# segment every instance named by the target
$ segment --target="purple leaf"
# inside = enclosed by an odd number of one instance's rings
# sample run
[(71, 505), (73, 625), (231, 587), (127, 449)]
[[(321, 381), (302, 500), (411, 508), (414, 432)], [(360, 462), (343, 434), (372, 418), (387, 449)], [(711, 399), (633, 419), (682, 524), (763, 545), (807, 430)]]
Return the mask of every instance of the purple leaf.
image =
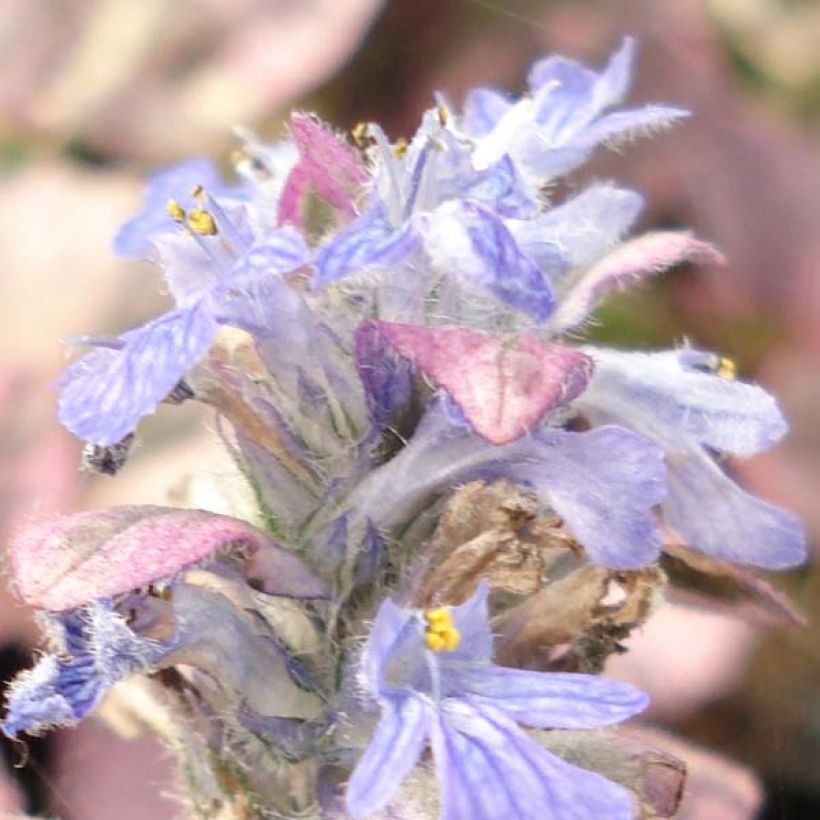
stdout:
[(428, 376), (448, 391), (478, 433), (494, 444), (504, 444), (522, 436), (534, 427), (548, 411), (571, 400), (583, 390), (592, 373), (592, 361), (585, 354), (567, 347), (543, 341), (532, 332), (510, 337), (451, 326), (429, 327), (382, 322), (378, 324), (382, 333), (399, 352), (415, 364)]
[(587, 319), (604, 297), (616, 291), (639, 284), (644, 279), (682, 262), (698, 262), (710, 264), (723, 264), (724, 257), (711, 245), (696, 239), (687, 232), (654, 232), (642, 236), (623, 244), (587, 271), (561, 301), (549, 324), (550, 329), (561, 333), (575, 328)]
[(233, 544), (243, 545), (250, 552), (249, 572), (258, 574), (265, 590), (274, 594), (318, 596), (323, 586), (297, 558), (280, 547), (266, 535), (243, 521), (203, 511), (146, 506), (121, 506), (98, 511), (89, 511), (23, 526), (13, 537), (10, 544), (10, 557), (14, 584), (21, 598), (28, 604), (57, 612), (80, 606), (100, 597), (117, 595), (168, 577), (207, 558), (217, 550)]

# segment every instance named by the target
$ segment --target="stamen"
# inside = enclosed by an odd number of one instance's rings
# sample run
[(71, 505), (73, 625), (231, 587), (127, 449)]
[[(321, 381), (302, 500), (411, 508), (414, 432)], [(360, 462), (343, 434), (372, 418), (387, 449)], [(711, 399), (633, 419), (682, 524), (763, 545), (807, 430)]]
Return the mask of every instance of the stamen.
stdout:
[(183, 207), (175, 199), (169, 199), (166, 205), (166, 210), (168, 214), (175, 222), (182, 223), (185, 221), (186, 213)]
[(209, 211), (202, 209), (196, 209), (189, 212), (187, 216), (187, 225), (195, 234), (212, 236), (218, 233), (216, 222), (213, 216)]
[(369, 132), (369, 124), (365, 122), (358, 122), (351, 130), (351, 136), (357, 146), (361, 148), (365, 148), (372, 144), (373, 140)]
[(428, 649), (434, 652), (451, 652), (458, 648), (462, 639), (460, 633), (453, 623), (450, 607), (444, 607), (435, 609), (426, 610), (423, 614), (427, 625), (425, 632), (425, 644)]
[(447, 125), (449, 118), (449, 112), (447, 108), (440, 104), (437, 108), (437, 114), (440, 125), (443, 127)]
[(399, 160), (403, 159), (406, 155), (408, 148), (408, 141), (404, 138), (399, 138), (393, 147), (393, 154), (395, 158)]
[(722, 378), (729, 380), (734, 380), (737, 376), (737, 365), (733, 360), (727, 357), (720, 357), (715, 373)]

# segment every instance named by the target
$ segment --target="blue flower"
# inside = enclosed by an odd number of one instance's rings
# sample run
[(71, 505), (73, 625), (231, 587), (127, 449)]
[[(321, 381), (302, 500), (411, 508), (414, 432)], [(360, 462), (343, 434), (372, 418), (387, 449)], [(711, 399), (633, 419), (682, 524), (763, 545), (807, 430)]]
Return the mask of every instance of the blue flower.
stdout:
[[(177, 276), (175, 294), (179, 306), (140, 328), (128, 332), (115, 341), (96, 348), (72, 365), (62, 377), (58, 412), (61, 422), (79, 438), (101, 445), (114, 445), (134, 430), (142, 417), (154, 411), (191, 367), (205, 354), (220, 325), (234, 325), (261, 336), (268, 332), (266, 324), (257, 318), (260, 313), (267, 317), (270, 306), (259, 305), (257, 297), (260, 283), (280, 279), (283, 274), (301, 267), (308, 260), (308, 250), (300, 234), (290, 227), (282, 227), (246, 247), (236, 248), (220, 270), (214, 269), (220, 260), (211, 260), (210, 267), (203, 263), (188, 269), (189, 280)], [(192, 237), (179, 237), (186, 252), (198, 249)], [(204, 242), (218, 237), (198, 237)]]
[(806, 559), (806, 544), (804, 530), (796, 516), (747, 493), (735, 484), (715, 458), (715, 453), (746, 457), (768, 450), (784, 436), (788, 428), (774, 399), (762, 387), (734, 380), (732, 372), (723, 372), (719, 356), (689, 348), (651, 353), (585, 348), (597, 365), (586, 392), (577, 401), (579, 408), (594, 423), (623, 425), (657, 442), (666, 453), (669, 492), (661, 504), (667, 523), (693, 548), (721, 559), (775, 570), (797, 565)]
[(20, 675), (11, 685), (7, 697), (7, 716), (1, 728), (9, 738), (23, 731), (35, 734), (53, 726), (72, 725), (93, 711), (105, 693), (118, 681), (139, 671), (147, 670), (164, 653), (159, 643), (136, 635), (116, 612), (110, 599), (101, 599), (85, 607), (64, 613), (49, 614), (46, 619), (57, 654), (46, 654), (36, 666)]
[(441, 793), (443, 820), (551, 817), (572, 820), (633, 817), (633, 801), (626, 791), (599, 775), (570, 765), (544, 749), (518, 726), (580, 729), (615, 724), (643, 710), (648, 698), (630, 686), (594, 676), (532, 672), (496, 666), (491, 662), (492, 640), (487, 611), (488, 585), (484, 581), (474, 596), (461, 606), (421, 612), (399, 608), (388, 599), (381, 605), (362, 656), (359, 676), (362, 687), (381, 706), (381, 718), (369, 745), (358, 762), (347, 787), (347, 805), (354, 816), (363, 817), (385, 806), (419, 759), (428, 740), (432, 747)]
[(682, 109), (654, 104), (635, 109), (609, 111), (621, 102), (630, 86), (636, 44), (632, 38), (625, 38), (604, 69), (598, 73), (575, 61), (559, 56), (549, 56), (535, 63), (528, 76), (529, 96), (513, 102), (491, 89), (475, 89), (468, 94), (459, 126), (477, 141), (474, 158), (477, 168), (488, 167), (502, 157), (510, 157), (522, 178), (536, 186), (573, 170), (587, 160), (596, 147), (603, 143), (612, 144), (642, 132), (650, 132), (669, 125), (689, 113)]
[[(397, 152), (378, 128), (372, 125), (375, 167), (372, 199), (362, 216), (329, 239), (317, 252), (315, 285), (320, 287), (354, 274), (400, 267), (415, 277), (409, 307), (422, 304), (428, 291), (441, 285), (437, 278), (451, 279), (455, 287), (479, 292), (488, 290), (501, 302), (542, 322), (552, 310), (554, 299), (549, 279), (566, 268), (565, 260), (557, 250), (542, 253), (538, 263), (519, 249), (504, 218), (526, 218), (539, 212), (535, 196), (525, 193), (510, 160), (503, 157), (486, 169), (476, 170), (473, 166), (470, 146), (457, 138), (436, 109), (428, 112), (406, 152)], [(399, 304), (396, 309), (407, 312), (408, 306)]]
[(239, 191), (224, 184), (214, 164), (208, 159), (197, 158), (186, 161), (165, 169), (152, 177), (145, 192), (143, 209), (123, 225), (114, 240), (114, 250), (122, 256), (142, 256), (152, 251), (155, 237), (169, 231), (171, 227), (166, 210), (168, 200), (180, 200), (186, 207), (193, 202), (192, 192), (198, 185), (213, 194), (236, 197)]

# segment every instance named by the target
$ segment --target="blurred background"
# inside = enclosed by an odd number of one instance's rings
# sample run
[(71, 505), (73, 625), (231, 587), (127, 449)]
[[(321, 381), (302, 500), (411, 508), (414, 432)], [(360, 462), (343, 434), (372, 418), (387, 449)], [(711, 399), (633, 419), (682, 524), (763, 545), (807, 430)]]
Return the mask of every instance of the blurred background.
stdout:
[[(112, 503), (168, 502), (188, 473), (219, 474), (218, 446), (188, 407), (168, 409), (146, 424), (128, 467), (114, 480), (79, 473), (79, 445), (57, 426), (53, 382), (67, 362), (63, 340), (84, 333), (117, 333), (154, 315), (167, 304), (158, 273), (151, 265), (114, 258), (109, 245), (118, 225), (137, 208), (143, 177), (159, 167), (196, 154), (226, 162), (234, 145), (231, 127), (242, 124), (269, 138), (280, 136), (289, 108), (313, 109), (342, 129), (368, 118), (382, 122), (393, 138), (412, 133), (435, 88), (456, 102), (477, 82), (520, 91), (528, 63), (549, 50), (601, 65), (626, 32), (638, 35), (641, 45), (633, 100), (682, 103), (696, 116), (671, 133), (600, 155), (574, 182), (610, 177), (644, 191), (650, 204), (641, 227), (689, 226), (725, 251), (730, 264), (718, 270), (679, 270), (609, 304), (592, 334), (610, 343), (651, 348), (673, 345), (686, 338), (735, 358), (742, 376), (760, 381), (775, 392), (792, 424), (792, 435), (776, 451), (733, 468), (753, 490), (801, 514), (815, 545), (820, 531), (820, 133), (820, 3), (810, 0), (224, 0), (0, 0), (0, 536), (20, 518)], [(820, 572), (815, 566), (775, 578), (810, 620), (805, 629), (769, 623), (757, 613), (673, 597), (610, 671), (646, 687), (655, 701), (648, 719), (697, 745), (680, 750), (698, 772), (681, 816), (711, 820), (820, 818)], [(0, 813), (52, 814), (70, 820), (163, 820), (177, 817), (169, 761), (148, 737), (126, 742), (91, 720), (78, 729), (6, 747), (7, 779), (0, 784)], [(30, 614), (3, 591), (0, 603), (0, 681), (28, 665), (38, 634)], [(699, 757), (696, 747), (718, 751), (724, 758)]]

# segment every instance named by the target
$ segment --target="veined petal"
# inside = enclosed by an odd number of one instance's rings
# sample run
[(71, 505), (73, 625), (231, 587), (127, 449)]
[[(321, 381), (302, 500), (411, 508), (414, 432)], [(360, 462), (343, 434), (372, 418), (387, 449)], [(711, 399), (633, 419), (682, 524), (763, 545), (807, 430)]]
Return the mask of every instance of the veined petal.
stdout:
[(564, 268), (585, 267), (596, 261), (625, 235), (637, 218), (643, 206), (643, 198), (635, 192), (604, 183), (591, 186), (562, 204), (547, 210), (532, 219), (522, 220), (509, 220), (505, 223), (517, 241), (520, 248), (542, 266), (549, 265), (556, 254), (564, 260)]
[(720, 359), (713, 354), (687, 349), (645, 353), (586, 347), (585, 351), (596, 361), (596, 370), (589, 385), (589, 392), (581, 401), (601, 410), (625, 424), (649, 435), (656, 435), (671, 446), (687, 437), (716, 450), (740, 456), (750, 456), (768, 449), (784, 436), (788, 428), (774, 398), (759, 386), (721, 377), (715, 371)]
[(487, 288), (502, 302), (533, 317), (540, 323), (552, 313), (554, 298), (551, 286), (534, 261), (521, 251), (512, 235), (501, 220), (490, 210), (470, 201), (451, 201), (442, 205), (426, 218), (423, 229), (425, 248), (440, 269), (452, 272)]
[(648, 703), (648, 697), (630, 685), (592, 675), (533, 672), (519, 669), (491, 666), (479, 671), (466, 669), (458, 674), (457, 685), (462, 695), (479, 706), (486, 704), (498, 709), (514, 720), (535, 727), (577, 729), (608, 725), (620, 722), (643, 710)]
[(481, 708), (459, 701), (445, 701), (441, 718), (432, 724), (432, 743), (442, 796), (442, 820), (496, 820), (501, 817), (523, 820), (597, 820), (604, 818), (615, 820), (633, 820), (634, 810), (632, 799), (625, 790), (597, 774), (573, 766), (552, 755), (531, 739), (511, 721), (489, 708)]
[(373, 208), (361, 216), (345, 229), (335, 234), (330, 240), (320, 247), (316, 255), (316, 274), (313, 287), (319, 288), (349, 275), (363, 272), (371, 268), (397, 264), (410, 254), (419, 241), (410, 224), (397, 228), (387, 221), (380, 209)]
[(369, 745), (355, 767), (347, 787), (346, 799), (348, 808), (355, 818), (363, 817), (385, 806), (401, 783), (417, 763), (429, 733), (433, 717), (431, 708), (420, 698), (409, 695), (384, 701), (381, 719)]
[(429, 377), (448, 391), (478, 433), (493, 444), (504, 444), (529, 432), (551, 410), (574, 399), (584, 388), (591, 374), (592, 362), (584, 354), (570, 348), (542, 341), (536, 334), (528, 333), (511, 336), (502, 336), (460, 327), (444, 326), (431, 327), (382, 322), (377, 327), (398, 352), (416, 365)]
[(666, 494), (666, 474), (662, 450), (649, 440), (618, 426), (605, 426), (583, 433), (568, 433), (560, 431), (546, 431), (541, 435), (544, 446), (541, 459), (534, 466), (523, 462), (515, 475), (532, 484), (540, 496), (546, 499), (566, 523), (569, 530), (582, 543), (592, 562), (616, 569), (634, 569), (651, 563), (660, 553), (661, 539), (651, 510)]
[(654, 232), (634, 239), (617, 248), (587, 271), (567, 292), (560, 302), (549, 323), (549, 329), (555, 332), (565, 332), (573, 329), (584, 322), (606, 296), (614, 292), (637, 285), (644, 279), (675, 265), (685, 262), (722, 263), (723, 259), (720, 253), (709, 244), (696, 239), (687, 232)]
[(117, 443), (134, 430), (142, 417), (153, 412), (189, 369), (206, 351), (218, 327), (208, 312), (198, 303), (189, 308), (173, 311), (123, 336), (125, 343), (121, 350), (100, 349), (92, 351), (70, 367), (61, 379), (62, 391), (59, 400), (59, 417), (62, 423), (79, 438), (101, 445), (111, 445)]
[(668, 461), (669, 494), (661, 507), (670, 525), (694, 548), (709, 555), (736, 563), (756, 566), (768, 569), (783, 569), (796, 566), (804, 562), (807, 556), (806, 536), (800, 521), (793, 514), (746, 493), (727, 476), (707, 453), (700, 448), (690, 446), (681, 448), (670, 454)]

